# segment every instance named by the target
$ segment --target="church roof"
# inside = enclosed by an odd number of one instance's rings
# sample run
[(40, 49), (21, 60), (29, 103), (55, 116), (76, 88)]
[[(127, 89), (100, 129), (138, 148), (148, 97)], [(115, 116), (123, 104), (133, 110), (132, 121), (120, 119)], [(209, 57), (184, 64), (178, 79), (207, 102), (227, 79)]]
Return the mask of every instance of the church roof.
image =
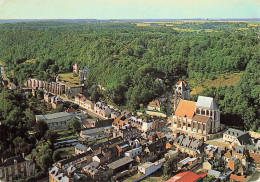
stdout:
[(186, 117), (190, 119), (192, 119), (195, 112), (195, 110), (196, 102), (184, 100), (180, 100), (180, 101), (176, 110), (175, 115), (176, 116), (182, 117)]
[(196, 108), (201, 108), (213, 110), (219, 109), (218, 108), (212, 97), (199, 96), (197, 101), (196, 104)]
[(199, 115), (195, 115), (192, 119), (199, 122), (206, 123), (209, 121), (210, 117), (208, 116)]

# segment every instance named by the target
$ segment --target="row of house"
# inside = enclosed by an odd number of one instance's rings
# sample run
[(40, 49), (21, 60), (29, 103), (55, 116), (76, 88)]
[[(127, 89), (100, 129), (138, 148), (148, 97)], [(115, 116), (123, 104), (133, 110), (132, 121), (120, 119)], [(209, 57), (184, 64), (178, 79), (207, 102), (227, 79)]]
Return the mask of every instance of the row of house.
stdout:
[(111, 116), (111, 111), (112, 111), (110, 107), (105, 104), (104, 102), (100, 102), (94, 103), (86, 98), (83, 94), (77, 94), (75, 97), (75, 103), (79, 105), (81, 107), (93, 112), (98, 115), (105, 118), (110, 118)]
[(55, 163), (51, 170), (49, 172), (49, 180), (52, 182), (58, 182), (63, 180), (67, 181), (71, 178), (68, 174), (68, 169), (74, 167), (77, 175), (82, 174), (86, 176), (90, 179), (94, 181), (108, 181), (114, 176), (119, 175), (124, 175), (125, 172), (129, 170), (133, 170), (133, 166), (134, 162), (148, 162), (154, 159), (160, 160), (154, 164), (161, 167), (165, 160), (158, 159), (159, 155), (163, 154), (166, 150), (166, 139), (163, 134), (159, 133), (152, 133), (145, 138), (142, 137), (138, 137), (134, 140), (130, 140), (124, 141), (123, 137), (118, 137), (110, 139), (106, 141), (88, 147), (82, 144), (76, 144), (75, 149), (76, 156), (72, 156), (71, 158), (62, 160)]
[(25, 177), (32, 176), (36, 173), (35, 166), (35, 165), (32, 160), (25, 157), (23, 153), (22, 155), (19, 155), (12, 157), (4, 159), (5, 158), (1, 157), (0, 164), (0, 182), (3, 182), (14, 181)]

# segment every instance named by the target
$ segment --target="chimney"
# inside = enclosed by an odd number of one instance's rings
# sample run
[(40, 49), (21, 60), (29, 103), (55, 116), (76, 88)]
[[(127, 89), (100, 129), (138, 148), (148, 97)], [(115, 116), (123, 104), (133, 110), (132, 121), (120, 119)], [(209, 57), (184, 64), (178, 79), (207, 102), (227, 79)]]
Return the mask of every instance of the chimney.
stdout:
[(100, 146), (99, 148), (99, 153), (103, 152), (102, 151), (102, 148)]
[(236, 147), (236, 143), (234, 143), (233, 145), (234, 149)]
[(24, 152), (23, 154), (22, 152), (22, 157), (25, 158)]

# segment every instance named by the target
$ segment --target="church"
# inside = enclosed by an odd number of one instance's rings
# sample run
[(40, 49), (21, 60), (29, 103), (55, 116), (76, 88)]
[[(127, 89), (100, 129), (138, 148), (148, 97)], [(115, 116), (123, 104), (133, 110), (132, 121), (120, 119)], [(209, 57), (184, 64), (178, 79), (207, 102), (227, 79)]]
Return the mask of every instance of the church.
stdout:
[[(175, 134), (180, 133), (186, 134), (201, 139), (206, 140), (222, 136), (222, 132), (224, 126), (220, 124), (220, 111), (217, 106), (213, 98), (211, 97), (199, 96), (197, 102), (190, 101), (188, 100), (184, 100), (185, 98), (189, 98), (189, 94), (184, 97), (180, 97), (184, 92), (189, 93), (187, 84), (184, 82), (181, 83), (177, 81), (176, 88), (177, 96), (174, 97), (174, 108), (176, 108), (175, 112), (170, 119), (170, 123), (169, 127)], [(183, 87), (186, 90), (182, 90)]]

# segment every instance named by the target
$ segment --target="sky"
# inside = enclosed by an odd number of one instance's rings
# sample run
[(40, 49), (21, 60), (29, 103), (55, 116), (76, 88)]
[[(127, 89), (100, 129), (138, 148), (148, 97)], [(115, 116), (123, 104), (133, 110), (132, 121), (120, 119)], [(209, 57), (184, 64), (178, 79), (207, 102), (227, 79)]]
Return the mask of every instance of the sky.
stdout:
[(179, 19), (202, 18), (207, 18), (211, 19), (220, 18), (260, 18), (260, 0), (0, 0), (0, 19)]

